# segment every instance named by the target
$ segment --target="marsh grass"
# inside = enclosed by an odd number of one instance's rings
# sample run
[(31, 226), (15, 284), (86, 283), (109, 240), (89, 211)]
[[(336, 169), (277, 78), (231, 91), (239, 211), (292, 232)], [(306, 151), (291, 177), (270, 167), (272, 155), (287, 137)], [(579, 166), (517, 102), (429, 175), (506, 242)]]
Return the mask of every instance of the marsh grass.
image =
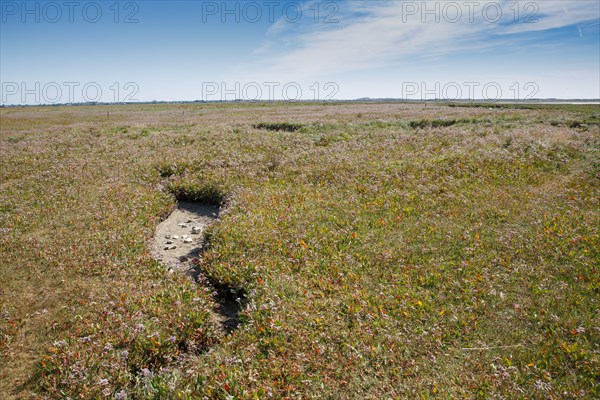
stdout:
[[(0, 234), (0, 392), (3, 398), (317, 398), (598, 398), (599, 344), (599, 147), (598, 107), (553, 107), (503, 108), (405, 104), (205, 104), (185, 106), (185, 117), (178, 105), (1, 109)], [(238, 330), (226, 337), (212, 324), (213, 292), (180, 274), (171, 274), (148, 255), (148, 244), (156, 224), (172, 210), (176, 197), (228, 205), (206, 234), (210, 245), (197, 266), (226, 287), (244, 289), (244, 306)], [(300, 129), (269, 129), (280, 121), (296, 121)]]

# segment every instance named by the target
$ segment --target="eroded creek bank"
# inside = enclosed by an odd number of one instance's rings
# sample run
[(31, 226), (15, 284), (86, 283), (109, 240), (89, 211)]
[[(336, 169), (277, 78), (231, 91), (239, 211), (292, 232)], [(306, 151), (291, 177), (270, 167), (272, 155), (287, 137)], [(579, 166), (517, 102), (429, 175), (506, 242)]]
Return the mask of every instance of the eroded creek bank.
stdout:
[(201, 257), (206, 245), (204, 230), (217, 219), (220, 211), (219, 207), (196, 202), (180, 201), (174, 211), (163, 221), (156, 228), (152, 250), (153, 256), (164, 265), (175, 272), (187, 274), (200, 285), (206, 286), (212, 289), (215, 302), (214, 313), (214, 322), (219, 324), (224, 333), (230, 333), (238, 327), (239, 315), (243, 308), (244, 300), (243, 290), (228, 286), (208, 276), (198, 268), (198, 263), (194, 261)]

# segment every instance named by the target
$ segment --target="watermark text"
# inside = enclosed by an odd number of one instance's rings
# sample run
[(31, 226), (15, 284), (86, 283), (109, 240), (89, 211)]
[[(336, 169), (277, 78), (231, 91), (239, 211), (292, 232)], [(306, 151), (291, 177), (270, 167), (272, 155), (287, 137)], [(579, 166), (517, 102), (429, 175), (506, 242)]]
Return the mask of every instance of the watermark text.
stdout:
[(123, 23), (127, 24), (138, 23), (139, 6), (137, 2), (89, 2), (67, 1), (63, 2), (47, 1), (22, 2), (10, 1), (0, 1), (1, 20), (3, 24), (16, 22), (23, 23), (56, 23), (63, 22), (73, 23), (78, 22), (97, 23), (103, 20), (107, 20), (116, 23)]
[(115, 82), (108, 86), (95, 82), (48, 82), (44, 83), (40, 82), (2, 82), (0, 86), (1, 90), (0, 96), (3, 104), (49, 104), (82, 103), (109, 102), (115, 103), (128, 102), (138, 102), (136, 96), (139, 91), (138, 83), (132, 82), (123, 83)]

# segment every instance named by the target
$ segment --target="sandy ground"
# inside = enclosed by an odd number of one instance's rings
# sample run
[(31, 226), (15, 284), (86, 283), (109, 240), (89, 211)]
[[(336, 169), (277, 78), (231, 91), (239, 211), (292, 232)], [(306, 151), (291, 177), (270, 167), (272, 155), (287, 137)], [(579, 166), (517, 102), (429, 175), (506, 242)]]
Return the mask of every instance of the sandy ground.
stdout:
[(210, 206), (192, 202), (179, 202), (176, 210), (165, 220), (157, 226), (152, 250), (154, 257), (165, 265), (176, 270), (188, 269), (192, 258), (198, 257), (204, 244), (203, 239), (203, 232), (207, 225), (213, 221), (218, 215), (219, 208), (215, 206)]

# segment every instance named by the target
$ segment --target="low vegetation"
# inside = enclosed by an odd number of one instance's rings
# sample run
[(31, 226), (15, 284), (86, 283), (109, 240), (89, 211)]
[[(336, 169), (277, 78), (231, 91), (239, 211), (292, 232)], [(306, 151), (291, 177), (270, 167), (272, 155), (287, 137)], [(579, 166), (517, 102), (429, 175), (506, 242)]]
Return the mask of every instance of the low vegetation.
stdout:
[[(505, 108), (407, 104), (198, 104), (1, 109), (0, 154), (0, 398), (168, 399), (343, 398), (491, 398), (588, 399), (600, 397), (600, 277), (599, 264), (600, 134), (598, 106)], [(219, 220), (206, 231), (209, 246), (198, 263), (201, 270), (224, 285), (244, 290), (244, 308), (236, 331), (225, 335), (211, 319), (212, 291), (181, 274), (170, 273), (150, 256), (148, 243), (158, 222), (172, 211), (176, 197), (223, 205)]]
[(286, 122), (281, 122), (279, 123), (260, 123), (252, 125), (256, 129), (263, 129), (271, 131), (275, 131), (294, 132), (299, 130), (304, 127), (302, 124)]

